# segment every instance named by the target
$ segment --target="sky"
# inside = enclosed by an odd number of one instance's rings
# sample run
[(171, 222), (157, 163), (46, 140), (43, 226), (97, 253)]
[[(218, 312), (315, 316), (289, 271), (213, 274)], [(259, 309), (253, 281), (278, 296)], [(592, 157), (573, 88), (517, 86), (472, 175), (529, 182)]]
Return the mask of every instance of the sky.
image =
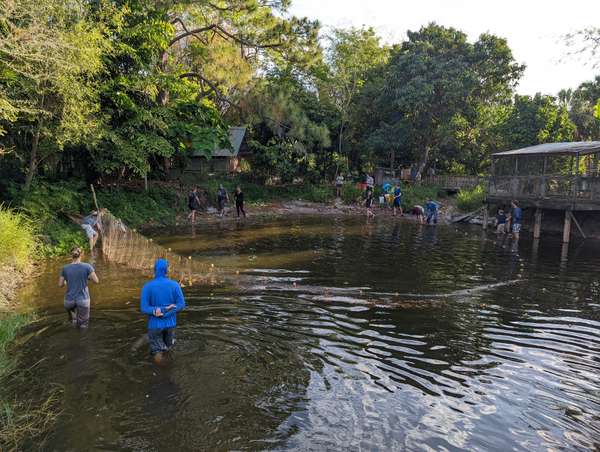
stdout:
[(576, 88), (580, 83), (600, 74), (600, 67), (593, 68), (589, 60), (569, 56), (569, 50), (564, 44), (563, 35), (592, 26), (600, 27), (600, 0), (372, 0), (293, 0), (291, 10), (294, 15), (317, 19), (326, 27), (372, 26), (386, 43), (397, 43), (406, 39), (406, 30), (416, 30), (432, 21), (445, 26), (451, 26), (466, 32), (471, 41), (475, 41), (481, 33), (489, 32), (506, 38), (516, 60), (528, 67), (517, 88), (518, 93), (532, 95), (538, 92), (555, 95), (563, 88)]

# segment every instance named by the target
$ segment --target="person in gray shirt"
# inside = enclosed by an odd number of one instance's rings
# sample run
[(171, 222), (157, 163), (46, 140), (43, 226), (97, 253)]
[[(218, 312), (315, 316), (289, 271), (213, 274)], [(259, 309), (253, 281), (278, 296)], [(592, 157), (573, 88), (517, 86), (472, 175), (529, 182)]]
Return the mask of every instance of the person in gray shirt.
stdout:
[(89, 324), (90, 312), (90, 298), (88, 286), (88, 280), (90, 279), (99, 284), (99, 280), (92, 265), (81, 262), (83, 252), (79, 247), (75, 247), (71, 251), (72, 262), (64, 266), (61, 272), (58, 283), (59, 287), (63, 287), (66, 282), (67, 290), (64, 299), (64, 305), (71, 323), (80, 328), (87, 328)]

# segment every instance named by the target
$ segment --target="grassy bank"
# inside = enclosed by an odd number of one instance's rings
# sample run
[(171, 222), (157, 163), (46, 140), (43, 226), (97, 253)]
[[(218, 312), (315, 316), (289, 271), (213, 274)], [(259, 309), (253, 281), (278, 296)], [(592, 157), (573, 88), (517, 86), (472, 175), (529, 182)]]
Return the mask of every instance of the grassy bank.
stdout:
[(16, 362), (11, 349), (11, 345), (19, 330), (33, 319), (31, 315), (15, 312), (13, 301), (17, 287), (28, 273), (37, 254), (38, 248), (34, 223), (22, 213), (0, 205), (0, 450), (18, 450), (24, 440), (31, 438), (44, 431), (55, 415), (53, 408), (56, 399), (54, 395), (45, 396), (41, 403), (33, 403), (26, 398), (17, 397), (11, 390), (11, 383), (21, 378), (25, 378), (25, 372), (15, 372)]

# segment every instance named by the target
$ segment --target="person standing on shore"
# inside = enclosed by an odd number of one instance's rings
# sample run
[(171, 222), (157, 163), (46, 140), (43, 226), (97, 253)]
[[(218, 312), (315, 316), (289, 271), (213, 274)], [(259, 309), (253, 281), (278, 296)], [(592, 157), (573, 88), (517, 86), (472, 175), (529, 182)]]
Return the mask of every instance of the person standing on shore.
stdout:
[(198, 195), (198, 188), (199, 187), (195, 186), (188, 196), (188, 205), (190, 212), (187, 217), (194, 225), (196, 217), (196, 213), (200, 208), (200, 201)]
[(87, 328), (89, 324), (91, 301), (88, 286), (88, 279), (99, 284), (99, 279), (95, 272), (94, 268), (90, 264), (81, 262), (83, 252), (80, 247), (76, 247), (71, 250), (71, 263), (64, 266), (59, 277), (58, 286), (61, 287), (67, 286), (67, 290), (64, 299), (64, 305), (70, 322), (75, 326), (81, 328)]
[(244, 194), (242, 191), (240, 186), (237, 186), (235, 192), (234, 191), (235, 206), (236, 204), (237, 217), (241, 216), (240, 215), (240, 211), (245, 219), (246, 215), (246, 214), (244, 210)]
[(396, 209), (399, 209), (400, 215), (403, 216), (403, 212), (402, 208), (401, 203), (402, 194), (400, 186), (397, 182), (394, 188), (393, 196), (394, 194), (393, 203), (393, 215), (396, 216)]
[(374, 218), (375, 216), (372, 209), (373, 205), (373, 191), (368, 189), (365, 204), (367, 216), (367, 219)]
[(342, 174), (337, 175), (335, 180), (336, 194), (336, 198), (341, 198), (342, 196), (342, 189), (344, 181), (344, 178)]
[(167, 277), (168, 271), (168, 260), (159, 258), (155, 263), (154, 270), (154, 279), (146, 283), (143, 287), (141, 292), (140, 311), (148, 316), (148, 323), (147, 323), (150, 352), (154, 360), (158, 364), (162, 363), (163, 354), (171, 349), (175, 342), (176, 314), (185, 308), (185, 301), (180, 285), (175, 281)]
[(227, 193), (227, 192), (222, 184), (220, 184), (217, 192), (217, 196), (218, 212), (220, 217), (223, 217), (225, 213), (225, 201), (229, 202), (229, 197)]
[(367, 189), (366, 187), (367, 192), (371, 192), (372, 194), (374, 187), (374, 179), (371, 175), (367, 173), (366, 178), (366, 183)]

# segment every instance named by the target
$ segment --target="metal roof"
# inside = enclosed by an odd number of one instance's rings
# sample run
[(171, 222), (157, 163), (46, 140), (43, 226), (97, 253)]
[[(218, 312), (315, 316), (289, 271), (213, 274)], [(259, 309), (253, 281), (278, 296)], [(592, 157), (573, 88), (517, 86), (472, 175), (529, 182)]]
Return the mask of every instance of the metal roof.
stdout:
[(573, 155), (580, 154), (582, 155), (600, 152), (600, 141), (587, 141), (585, 142), (565, 142), (541, 144), (524, 148), (509, 151), (501, 152), (493, 154), (493, 157), (504, 157), (524, 155), (524, 156), (547, 155)]
[[(229, 139), (231, 148), (219, 149), (215, 149), (212, 154), (212, 157), (236, 157), (238, 154), (246, 132), (246, 127), (229, 127)], [(198, 151), (191, 154), (194, 156), (205, 156), (202, 152)]]

